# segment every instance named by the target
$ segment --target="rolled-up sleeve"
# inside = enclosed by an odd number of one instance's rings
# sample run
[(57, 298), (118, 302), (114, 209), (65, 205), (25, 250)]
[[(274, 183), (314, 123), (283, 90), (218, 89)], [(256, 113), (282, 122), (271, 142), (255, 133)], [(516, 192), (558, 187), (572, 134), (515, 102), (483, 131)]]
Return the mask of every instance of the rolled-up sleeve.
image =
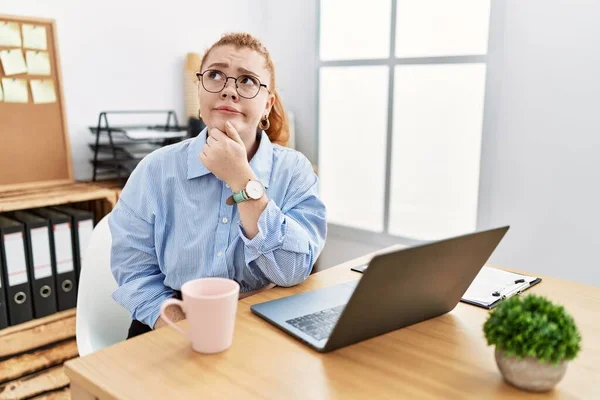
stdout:
[(326, 221), (326, 208), (318, 196), (318, 179), (306, 157), (300, 156), (296, 165), (295, 172), (287, 191), (281, 207), (271, 200), (261, 214), (258, 221), (258, 233), (252, 240), (247, 237), (240, 222), (239, 231), (244, 245), (246, 265), (252, 273), (254, 268), (258, 268), (268, 280), (280, 286), (293, 286), (303, 281), (310, 273), (314, 264), (325, 244), (327, 230)]
[(113, 299), (129, 311), (133, 318), (153, 328), (159, 315), (162, 302), (174, 295), (174, 291), (164, 285), (165, 276), (160, 270), (154, 246), (154, 232), (153, 225), (137, 216), (121, 199), (110, 214), (108, 220), (112, 236), (111, 263), (111, 270), (119, 286), (113, 293)]

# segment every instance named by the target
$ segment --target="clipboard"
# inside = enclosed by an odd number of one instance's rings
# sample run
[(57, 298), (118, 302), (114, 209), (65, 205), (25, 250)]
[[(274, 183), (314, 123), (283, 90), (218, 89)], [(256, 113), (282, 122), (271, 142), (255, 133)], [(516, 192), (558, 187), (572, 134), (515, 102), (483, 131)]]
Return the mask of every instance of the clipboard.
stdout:
[(529, 276), (510, 272), (490, 267), (484, 266), (475, 278), (461, 299), (462, 302), (488, 309), (494, 308), (503, 300), (519, 294), (540, 283), (542, 279), (538, 277)]
[[(489, 310), (497, 306), (503, 300), (519, 294), (525, 291), (541, 282), (541, 278), (518, 274), (490, 267), (484, 266), (480, 271), (459, 301), (469, 304), (484, 308)], [(363, 274), (368, 267), (368, 264), (350, 268), (352, 270)]]

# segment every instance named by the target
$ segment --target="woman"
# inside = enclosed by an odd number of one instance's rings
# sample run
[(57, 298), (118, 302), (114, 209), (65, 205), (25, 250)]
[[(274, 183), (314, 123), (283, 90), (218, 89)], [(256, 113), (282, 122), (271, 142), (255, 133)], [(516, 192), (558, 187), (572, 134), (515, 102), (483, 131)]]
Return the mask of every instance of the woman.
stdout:
[[(131, 175), (109, 220), (112, 235), (111, 268), (119, 286), (112, 297), (130, 312), (133, 319), (128, 338), (166, 325), (159, 317), (161, 302), (171, 297), (179, 297), (182, 284), (195, 278), (213, 276), (235, 279), (240, 285), (241, 294), (272, 285), (291, 286), (300, 283), (308, 276), (325, 243), (326, 233), (326, 209), (317, 194), (318, 180), (309, 161), (301, 153), (281, 146), (287, 142), (289, 131), (282, 103), (276, 91), (274, 65), (265, 47), (248, 33), (226, 34), (205, 53), (199, 73), (199, 114), (208, 127), (195, 138), (157, 150), (144, 158)], [(169, 317), (176, 321), (185, 317), (177, 307), (168, 308)]]

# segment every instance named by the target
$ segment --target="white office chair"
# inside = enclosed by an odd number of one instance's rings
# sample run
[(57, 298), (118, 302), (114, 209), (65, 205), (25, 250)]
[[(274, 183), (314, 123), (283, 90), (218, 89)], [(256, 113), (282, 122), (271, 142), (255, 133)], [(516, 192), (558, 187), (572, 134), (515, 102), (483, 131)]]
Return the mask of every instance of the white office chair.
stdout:
[(113, 291), (118, 287), (110, 269), (110, 252), (112, 241), (107, 215), (97, 224), (93, 231), (87, 249), (83, 250), (84, 254), (79, 281), (76, 318), (76, 335), (77, 347), (81, 357), (118, 342), (126, 339), (131, 320), (130, 313), (113, 300), (111, 296)]

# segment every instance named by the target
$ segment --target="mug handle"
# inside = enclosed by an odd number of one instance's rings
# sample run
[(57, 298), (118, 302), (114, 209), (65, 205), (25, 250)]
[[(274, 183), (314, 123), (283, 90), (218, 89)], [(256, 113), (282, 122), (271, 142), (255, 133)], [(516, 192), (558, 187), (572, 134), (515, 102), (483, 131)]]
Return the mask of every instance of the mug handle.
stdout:
[(164, 301), (161, 306), (160, 315), (161, 318), (172, 327), (181, 333), (187, 338), (189, 336), (187, 332), (182, 329), (178, 326), (166, 316), (166, 310), (169, 306), (174, 305), (180, 307), (185, 314), (183, 306), (183, 301), (176, 299), (172, 298)]

